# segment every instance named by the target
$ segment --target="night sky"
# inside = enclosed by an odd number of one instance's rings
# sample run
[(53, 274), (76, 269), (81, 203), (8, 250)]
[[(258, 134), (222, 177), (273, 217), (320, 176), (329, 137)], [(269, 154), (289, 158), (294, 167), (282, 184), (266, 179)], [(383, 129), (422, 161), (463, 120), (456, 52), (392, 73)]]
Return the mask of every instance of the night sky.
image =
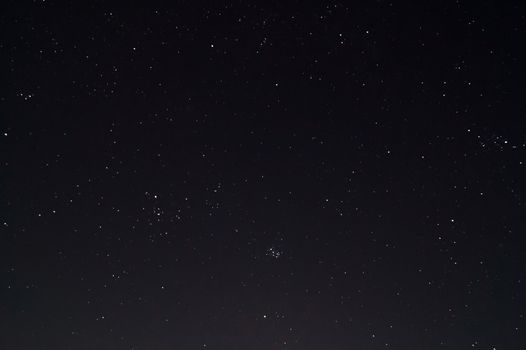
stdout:
[(99, 1), (9, 1), (0, 4), (0, 349), (297, 350), (458, 349), (505, 350), (526, 349), (526, 54), (526, 5), (503, 1), (321, 2), (245, 1), (216, 2), (182, 1), (137, 5)]

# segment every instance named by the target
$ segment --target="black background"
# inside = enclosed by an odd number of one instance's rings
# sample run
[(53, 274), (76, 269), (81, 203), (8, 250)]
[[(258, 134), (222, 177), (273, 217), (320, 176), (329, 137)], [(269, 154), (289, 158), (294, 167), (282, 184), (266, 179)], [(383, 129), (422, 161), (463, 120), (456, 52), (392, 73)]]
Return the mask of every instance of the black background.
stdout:
[(101, 1), (3, 1), (0, 12), (1, 114), (0, 349), (521, 349), (526, 347), (525, 190), (526, 133), (524, 91), (525, 6), (502, 1), (324, 2), (236, 1), (226, 3), (178, 1), (161, 4), (120, 4)]

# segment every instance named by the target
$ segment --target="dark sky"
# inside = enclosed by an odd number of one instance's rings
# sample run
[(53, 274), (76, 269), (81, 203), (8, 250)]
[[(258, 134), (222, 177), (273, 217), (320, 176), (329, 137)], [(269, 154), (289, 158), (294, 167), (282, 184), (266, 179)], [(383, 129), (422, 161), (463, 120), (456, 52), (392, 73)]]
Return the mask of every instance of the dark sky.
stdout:
[(245, 1), (218, 2), (174, 1), (159, 5), (110, 4), (104, 1), (8, 1), (0, 4), (0, 192), (0, 349), (306, 350), (449, 349), (509, 350), (526, 348), (526, 120), (525, 78), (526, 6), (503, 1), (323, 2)]

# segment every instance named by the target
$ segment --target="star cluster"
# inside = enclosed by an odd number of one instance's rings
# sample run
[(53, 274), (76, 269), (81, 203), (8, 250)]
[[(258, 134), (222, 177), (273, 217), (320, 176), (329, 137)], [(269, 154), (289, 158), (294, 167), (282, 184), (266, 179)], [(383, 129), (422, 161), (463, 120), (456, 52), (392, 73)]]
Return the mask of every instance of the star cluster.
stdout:
[(517, 349), (526, 347), (526, 231), (525, 190), (526, 133), (524, 91), (525, 7), (519, 3), (446, 1), (438, 2), (227, 2), (119, 5), (104, 2), (6, 1), (0, 14), (0, 57), (2, 64), (0, 139), (1, 202), (0, 207), (0, 349), (303, 349), (469, 349), (492, 350)]

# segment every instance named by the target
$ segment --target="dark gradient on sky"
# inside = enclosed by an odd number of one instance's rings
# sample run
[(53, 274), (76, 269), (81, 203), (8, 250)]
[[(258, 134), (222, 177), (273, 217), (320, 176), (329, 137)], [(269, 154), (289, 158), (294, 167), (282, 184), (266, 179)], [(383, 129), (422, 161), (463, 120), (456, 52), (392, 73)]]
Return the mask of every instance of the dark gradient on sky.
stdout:
[(113, 4), (103, 1), (2, 1), (0, 8), (0, 179), (0, 349), (318, 350), (437, 349), (526, 350), (526, 163), (525, 80), (526, 6), (505, 1), (321, 2), (244, 1), (218, 2), (173, 1), (160, 5)]

